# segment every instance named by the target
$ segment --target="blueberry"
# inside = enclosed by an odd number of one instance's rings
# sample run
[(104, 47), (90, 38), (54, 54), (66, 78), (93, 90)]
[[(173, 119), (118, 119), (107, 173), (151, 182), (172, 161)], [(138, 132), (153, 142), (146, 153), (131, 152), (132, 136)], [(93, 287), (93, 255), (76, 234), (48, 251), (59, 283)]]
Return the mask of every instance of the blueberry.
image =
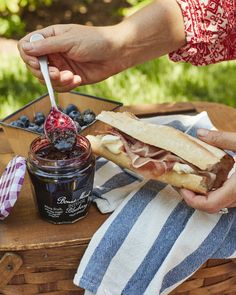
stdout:
[(35, 116), (34, 121), (35, 124), (39, 126), (43, 124), (45, 120), (45, 116)]
[(79, 113), (77, 111), (73, 111), (69, 113), (69, 116), (73, 121), (74, 119)]
[(31, 131), (35, 132), (39, 132), (39, 126), (36, 125), (32, 126), (32, 125), (28, 127), (28, 130)]
[(84, 114), (83, 119), (85, 125), (91, 124), (95, 119), (95, 115), (92, 111), (91, 113)]
[(34, 120), (33, 120), (35, 124), (37, 124), (39, 126), (43, 124), (45, 120), (45, 115), (41, 112), (36, 112), (35, 117), (34, 115)]
[(44, 132), (44, 125), (42, 125), (38, 127), (38, 132), (43, 134)]
[(57, 129), (52, 130), (48, 135), (54, 147), (58, 150), (62, 152), (67, 151), (71, 151), (74, 146), (76, 141), (76, 137), (74, 133), (74, 131), (68, 130), (67, 130), (63, 132), (59, 129), (55, 128)]
[(77, 129), (78, 134), (80, 132), (82, 128), (80, 124), (76, 121), (75, 122)]
[(28, 128), (31, 127), (35, 126), (36, 124), (32, 122), (30, 122)]
[(9, 123), (11, 124), (9, 125), (16, 127), (18, 127), (18, 125), (17, 121), (13, 121)]
[(87, 109), (83, 111), (83, 115), (93, 112), (89, 109)]
[(24, 123), (20, 120), (17, 120), (16, 123), (17, 123), (17, 127), (24, 128), (25, 128), (25, 127)]
[(27, 128), (28, 127), (30, 122), (28, 117), (24, 115), (19, 118), (19, 120), (25, 125), (23, 126)]
[(66, 107), (65, 112), (65, 113), (69, 115), (72, 111), (78, 111), (78, 109), (74, 104), (70, 104)]
[(40, 112), (36, 112), (35, 117), (44, 117), (45, 119), (45, 117), (44, 113)]
[(84, 124), (83, 118), (80, 112), (79, 112), (74, 116), (73, 120), (78, 123), (79, 123), (80, 126), (83, 126)]

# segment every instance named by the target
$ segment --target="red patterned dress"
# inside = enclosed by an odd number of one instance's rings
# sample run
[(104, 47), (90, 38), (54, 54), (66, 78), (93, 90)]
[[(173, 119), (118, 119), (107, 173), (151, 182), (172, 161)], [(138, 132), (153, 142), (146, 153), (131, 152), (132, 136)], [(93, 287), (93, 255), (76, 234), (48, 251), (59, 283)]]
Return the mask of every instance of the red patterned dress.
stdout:
[(177, 51), (170, 54), (170, 58), (174, 61), (182, 61), (189, 62), (195, 65), (205, 65), (227, 60), (231, 60), (236, 59), (236, 0), (176, 0), (178, 3), (183, 13), (185, 30), (187, 45)]

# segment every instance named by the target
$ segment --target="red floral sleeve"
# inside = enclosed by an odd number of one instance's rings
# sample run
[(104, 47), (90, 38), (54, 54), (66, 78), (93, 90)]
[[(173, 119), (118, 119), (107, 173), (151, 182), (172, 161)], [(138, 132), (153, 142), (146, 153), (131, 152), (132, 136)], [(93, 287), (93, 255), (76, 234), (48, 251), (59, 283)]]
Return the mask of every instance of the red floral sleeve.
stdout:
[(195, 65), (205, 65), (227, 60), (236, 59), (236, 0), (176, 0), (178, 3), (183, 13), (185, 30), (187, 45), (177, 51), (170, 54), (170, 58), (174, 61), (182, 61), (189, 62)]

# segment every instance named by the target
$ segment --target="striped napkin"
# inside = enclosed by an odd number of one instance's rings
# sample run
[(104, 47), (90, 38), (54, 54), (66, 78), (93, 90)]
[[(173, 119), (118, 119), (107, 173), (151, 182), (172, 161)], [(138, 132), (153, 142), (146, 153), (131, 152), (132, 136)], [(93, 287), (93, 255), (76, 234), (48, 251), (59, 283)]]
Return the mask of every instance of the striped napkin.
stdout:
[[(112, 163), (100, 158), (97, 163), (97, 170), (95, 176), (94, 201), (102, 213), (115, 211), (98, 230), (93, 237), (81, 261), (74, 279), (74, 284), (87, 290), (84, 294), (111, 295), (147, 295), (168, 294), (189, 277), (210, 258), (223, 258), (236, 257), (236, 209), (230, 209), (228, 214), (208, 214), (188, 207), (177, 191), (171, 186), (152, 180), (146, 181), (138, 178)], [(145, 119), (154, 123), (170, 125), (196, 137), (196, 130), (201, 127), (212, 129), (213, 127), (206, 113), (204, 112), (195, 116), (185, 116), (181, 115), (160, 117)]]

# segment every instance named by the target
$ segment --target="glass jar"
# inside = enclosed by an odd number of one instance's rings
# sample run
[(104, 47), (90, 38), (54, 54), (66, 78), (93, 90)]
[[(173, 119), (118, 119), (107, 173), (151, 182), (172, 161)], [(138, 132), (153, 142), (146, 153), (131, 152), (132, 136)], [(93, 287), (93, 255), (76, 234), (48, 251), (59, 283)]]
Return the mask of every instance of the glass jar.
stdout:
[(91, 147), (89, 141), (84, 137), (80, 135), (77, 135), (76, 153), (72, 150), (69, 157), (63, 158), (61, 156), (57, 159), (57, 153), (55, 150), (55, 155), (49, 157), (45, 151), (52, 149), (50, 143), (46, 138), (38, 137), (31, 144), (27, 161), (27, 166), (33, 187), (34, 195), (40, 216), (50, 222), (59, 224), (66, 223), (72, 223), (86, 216), (90, 202), (93, 185), (95, 168), (95, 159), (91, 151)]

